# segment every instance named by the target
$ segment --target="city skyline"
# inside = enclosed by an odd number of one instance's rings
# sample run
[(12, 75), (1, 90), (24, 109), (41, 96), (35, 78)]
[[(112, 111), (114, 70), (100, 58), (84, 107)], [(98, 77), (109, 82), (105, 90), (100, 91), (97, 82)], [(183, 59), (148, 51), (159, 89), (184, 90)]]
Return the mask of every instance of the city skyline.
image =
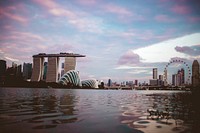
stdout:
[[(39, 53), (55, 53), (66, 52), (79, 53), (87, 56), (85, 58), (77, 59), (77, 66), (76, 70), (80, 71), (80, 75), (83, 79), (94, 78), (107, 82), (108, 79), (112, 79), (112, 81), (132, 81), (136, 79), (140, 81), (147, 81), (152, 78), (152, 68), (158, 68), (158, 75), (162, 74), (166, 64), (173, 59), (180, 59), (186, 61), (191, 66), (194, 59), (197, 59), (200, 63), (200, 20), (199, 7), (200, 3), (196, 0), (181, 0), (178, 2), (166, 0), (148, 1), (134, 1), (128, 0), (125, 2), (112, 0), (108, 2), (104, 0), (92, 0), (88, 1), (84, 0), (64, 1), (59, 0), (57, 1), (47, 0), (43, 2), (39, 0), (21, 1), (16, 1), (8, 0), (0, 2), (1, 17), (0, 28), (0, 53), (1, 59), (6, 60), (10, 66), (13, 61), (18, 64), (29, 63), (33, 63), (32, 56)], [(178, 64), (173, 67), (180, 67), (176, 71), (181, 68)]]

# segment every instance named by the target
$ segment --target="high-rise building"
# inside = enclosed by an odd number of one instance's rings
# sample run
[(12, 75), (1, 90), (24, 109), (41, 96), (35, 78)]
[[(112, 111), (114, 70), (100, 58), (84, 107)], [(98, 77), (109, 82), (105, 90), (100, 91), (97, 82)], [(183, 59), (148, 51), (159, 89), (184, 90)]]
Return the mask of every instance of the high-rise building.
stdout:
[(18, 79), (22, 80), (23, 79), (22, 75), (23, 77), (22, 70), (22, 65), (17, 65), (16, 63), (16, 66), (13, 62), (14, 66), (13, 64), (12, 67), (7, 68), (6, 73), (6, 79), (11, 81), (12, 80)]
[(76, 62), (76, 58), (74, 57), (65, 57), (65, 61), (64, 68), (65, 73), (69, 71), (70, 70), (75, 70)]
[(177, 86), (176, 81), (176, 74), (173, 74), (172, 77), (172, 85)]
[(62, 63), (61, 68), (64, 69), (64, 63)]
[(64, 72), (64, 68), (62, 71), (61, 69), (61, 78), (65, 73)]
[(48, 62), (44, 62), (44, 66), (43, 75), (43, 80), (46, 81), (47, 74)]
[(0, 60), (0, 85), (5, 79), (6, 69), (7, 65), (6, 67), (6, 61), (4, 60)]
[[(65, 60), (64, 69), (65, 73), (70, 70), (74, 70), (75, 69), (76, 61), (76, 57), (85, 57), (85, 55), (82, 55), (70, 53), (50, 54), (42, 53), (40, 53), (36, 55), (33, 55), (33, 70), (31, 78), (31, 81), (39, 81), (44, 79), (45, 78), (46, 78), (46, 82), (57, 82), (58, 80), (58, 71), (59, 61), (60, 57), (66, 57)], [(44, 78), (43, 75), (45, 74), (44, 69), (44, 58), (48, 57), (48, 65), (46, 75)]]
[(177, 73), (172, 75), (172, 85), (177, 86), (185, 85), (184, 84), (184, 70), (182, 67), (182, 69), (177, 71)]
[(153, 79), (157, 79), (157, 74), (158, 76), (157, 72), (157, 68), (153, 68)]
[(44, 62), (44, 58), (42, 57), (33, 57), (33, 69), (31, 79), (31, 81), (38, 81), (42, 80), (43, 76), (43, 70), (44, 64), (43, 66)]
[(180, 73), (181, 71), (181, 85), (184, 85), (185, 83), (185, 72), (184, 68), (181, 68)]
[(58, 68), (59, 64), (59, 57), (48, 57), (48, 62), (47, 73), (46, 82), (57, 82), (58, 80), (58, 70), (59, 66)]
[(158, 81), (160, 80), (156, 79), (150, 79), (149, 82), (150, 86), (157, 86), (159, 82)]
[(164, 76), (163, 74), (164, 78), (164, 86), (167, 86), (168, 85), (167, 80), (168, 80), (167, 73), (167, 69), (164, 70)]
[(108, 79), (108, 85), (109, 87), (112, 86), (112, 83), (111, 79)]
[(18, 65), (16, 69), (16, 76), (22, 78), (22, 65)]
[(23, 66), (23, 76), (24, 80), (27, 80), (31, 78), (32, 70), (32, 63), (24, 63)]
[(133, 86), (134, 82), (133, 84), (133, 81), (129, 81), (129, 85), (128, 83), (129, 86)]
[(17, 64), (14, 62), (12, 62), (12, 66), (13, 68), (17, 67)]
[(6, 61), (4, 60), (0, 60), (0, 76), (4, 75), (6, 71)]
[(61, 77), (65, 74), (64, 67), (64, 63), (62, 63), (61, 66)]
[(200, 83), (200, 75), (199, 68), (199, 64), (197, 60), (194, 60), (192, 66), (192, 85), (195, 87), (199, 85)]
[(159, 80), (163, 81), (163, 75), (159, 75)]
[(176, 78), (177, 82), (176, 80), (177, 84), (177, 86), (180, 86), (181, 84), (181, 79), (182, 81), (181, 76), (181, 71), (179, 69), (176, 75), (178, 77)]
[(164, 75), (159, 75), (158, 84), (158, 85), (163, 86), (164, 85), (163, 76)]
[(135, 80), (135, 85), (138, 86), (138, 80)]

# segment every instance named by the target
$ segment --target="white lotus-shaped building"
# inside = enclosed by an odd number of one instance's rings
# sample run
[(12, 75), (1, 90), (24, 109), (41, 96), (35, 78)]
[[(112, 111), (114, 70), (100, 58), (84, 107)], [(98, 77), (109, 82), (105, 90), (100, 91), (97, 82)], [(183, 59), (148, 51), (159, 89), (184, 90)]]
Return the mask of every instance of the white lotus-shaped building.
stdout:
[(59, 83), (64, 84), (62, 85), (67, 85), (80, 87), (81, 85), (80, 77), (79, 76), (78, 72), (74, 70), (71, 70), (69, 71), (62, 76), (59, 81)]

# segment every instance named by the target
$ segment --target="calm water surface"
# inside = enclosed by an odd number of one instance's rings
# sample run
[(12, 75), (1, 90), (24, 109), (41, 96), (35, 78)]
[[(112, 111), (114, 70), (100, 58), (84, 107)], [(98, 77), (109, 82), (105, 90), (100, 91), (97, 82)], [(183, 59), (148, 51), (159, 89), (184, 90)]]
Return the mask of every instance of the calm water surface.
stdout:
[[(77, 89), (73, 90), (63, 89), (49, 89), (27, 88), (0, 88), (0, 132), (25, 132), (44, 133), (46, 132), (51, 133), (58, 132), (65, 133), (63, 132), (72, 133), (111, 133), (109, 132), (118, 133), (137, 133), (144, 132), (151, 133), (164, 132), (168, 133), (173, 132), (192, 132), (196, 125), (195, 124), (194, 116), (197, 115), (190, 100), (191, 94), (190, 92), (171, 91), (155, 91), (111, 90), (81, 90)], [(150, 116), (146, 109), (156, 109), (159, 111), (167, 111), (171, 116), (167, 119), (154, 116)]]

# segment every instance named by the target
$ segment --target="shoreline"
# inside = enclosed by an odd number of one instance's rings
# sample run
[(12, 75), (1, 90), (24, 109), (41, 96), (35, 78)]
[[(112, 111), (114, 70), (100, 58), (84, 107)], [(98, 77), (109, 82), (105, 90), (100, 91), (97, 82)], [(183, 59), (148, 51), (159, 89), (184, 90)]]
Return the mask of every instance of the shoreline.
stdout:
[(171, 89), (166, 88), (164, 89), (147, 89), (149, 90), (143, 89), (130, 89), (132, 88), (128, 89), (116, 89), (100, 88), (89, 88), (73, 87), (53, 87), (49, 86), (45, 87), (41, 86), (34, 87), (36, 86), (32, 87), (34, 86), (0, 86), (0, 88), (26, 88), (24, 89), (29, 88), (34, 88), (49, 89), (74, 89), (89, 90), (124, 90), (122, 91), (129, 90), (144, 91), (181, 91), (190, 92), (194, 92), (190, 90)]

